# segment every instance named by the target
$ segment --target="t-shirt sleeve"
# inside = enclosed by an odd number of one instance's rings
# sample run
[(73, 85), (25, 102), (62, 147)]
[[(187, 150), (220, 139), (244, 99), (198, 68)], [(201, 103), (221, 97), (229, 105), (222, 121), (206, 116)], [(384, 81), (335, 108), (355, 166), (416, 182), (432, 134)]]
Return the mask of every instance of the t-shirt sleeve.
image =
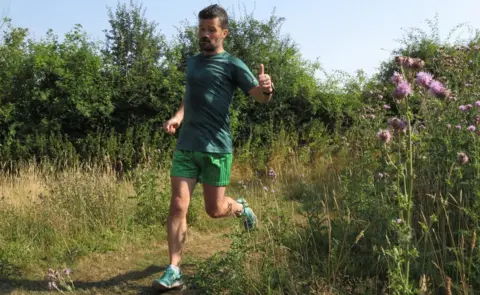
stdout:
[(232, 63), (233, 65), (233, 79), (235, 84), (247, 95), (249, 90), (259, 85), (257, 78), (253, 74), (246, 64), (241, 60), (237, 58), (234, 58)]

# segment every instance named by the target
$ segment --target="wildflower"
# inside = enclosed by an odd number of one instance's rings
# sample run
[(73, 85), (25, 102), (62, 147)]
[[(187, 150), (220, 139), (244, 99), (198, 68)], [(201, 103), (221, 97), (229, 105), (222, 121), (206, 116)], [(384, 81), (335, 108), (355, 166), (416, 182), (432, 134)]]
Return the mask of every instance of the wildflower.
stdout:
[(377, 137), (382, 141), (386, 143), (388, 143), (389, 142), (391, 138), (391, 134), (390, 134), (389, 130), (381, 130), (377, 133)]
[(457, 153), (457, 162), (462, 165), (466, 164), (467, 163), (469, 159), (467, 155), (463, 152), (459, 152), (461, 153)]
[(400, 57), (396, 57), (397, 64), (398, 62), (402, 67), (409, 68), (413, 65), (413, 59), (411, 57), (399, 56)]
[(467, 110), (469, 110), (473, 109), (473, 105), (471, 104), (467, 104), (469, 105), (466, 105)]
[(457, 98), (453, 95), (449, 95), (448, 98), (449, 101), (453, 102), (457, 101)]
[(475, 104), (479, 109), (480, 107), (480, 101), (476, 101)]
[(392, 108), (388, 105), (384, 105), (383, 108), (384, 110), (388, 110)]
[(271, 168), (270, 168), (268, 172), (268, 177), (275, 178), (276, 178), (277, 175), (275, 171)]
[(463, 112), (467, 111), (467, 107), (464, 105), (460, 105), (459, 108), (459, 110)]
[(410, 85), (407, 81), (403, 81), (398, 84), (396, 89), (394, 93), (394, 96), (397, 98), (403, 98), (412, 93), (412, 90)]
[(399, 56), (401, 57), (396, 57), (396, 61), (403, 67), (408, 69), (412, 69), (417, 70), (422, 68), (425, 66), (425, 62), (422, 59), (418, 58), (414, 58), (403, 56)]
[(437, 97), (443, 98), (447, 96), (448, 96), (449, 93), (444, 85), (440, 82), (436, 80), (432, 80), (429, 85), (429, 93), (434, 96)]
[(474, 85), (471, 83), (465, 83), (465, 87), (471, 87)]
[(383, 178), (384, 176), (384, 174), (380, 172), (377, 172), (374, 176), (375, 179), (378, 180)]
[(461, 130), (461, 125), (456, 125), (456, 127), (455, 127), (457, 130)]
[(395, 117), (388, 120), (388, 124), (395, 130), (404, 132), (405, 131), (407, 126), (407, 122), (403, 120), (399, 119)]
[(447, 124), (447, 128), (449, 129), (453, 126), (451, 124)]
[(403, 75), (396, 71), (395, 71), (391, 79), (393, 83), (397, 85), (402, 82), (404, 81)]
[(425, 62), (422, 60), (418, 58), (415, 58), (413, 61), (413, 62), (412, 68), (414, 69), (418, 69), (416, 70), (423, 68), (425, 66)]
[(431, 73), (425, 72), (421, 71), (423, 72), (419, 72), (416, 76), (416, 82), (420, 85), (425, 86), (423, 87), (428, 87), (429, 85), (433, 79), (433, 75)]
[(468, 131), (473, 132), (476, 130), (475, 126), (471, 125), (467, 128)]

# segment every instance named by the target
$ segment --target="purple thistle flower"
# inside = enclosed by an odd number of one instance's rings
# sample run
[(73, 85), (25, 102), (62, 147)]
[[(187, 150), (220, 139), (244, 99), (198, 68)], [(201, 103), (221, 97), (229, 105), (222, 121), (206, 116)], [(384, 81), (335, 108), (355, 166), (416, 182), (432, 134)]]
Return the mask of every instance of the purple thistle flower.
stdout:
[(474, 132), (476, 130), (475, 126), (471, 125), (467, 128), (469, 130), (467, 131)]
[(473, 109), (473, 105), (472, 104), (468, 104), (466, 107), (468, 111), (469, 110)]
[(397, 98), (403, 98), (407, 96), (412, 93), (412, 89), (410, 85), (407, 81), (403, 81), (398, 84), (396, 89), (394, 93), (394, 96)]
[(454, 127), (458, 130), (461, 130), (462, 126), (461, 128), (461, 125), (456, 125), (456, 127)]
[(445, 86), (440, 82), (436, 80), (432, 80), (429, 85), (429, 93), (434, 96), (436, 97), (440, 97), (442, 98), (447, 96), (448, 92)]
[(381, 130), (377, 133), (377, 137), (382, 141), (386, 143), (388, 143), (390, 141), (391, 137), (390, 131), (388, 130)]
[(475, 104), (479, 109), (480, 107), (480, 101), (476, 101)]
[(421, 71), (423, 72), (419, 72), (416, 76), (416, 82), (420, 85), (425, 86), (423, 87), (428, 87), (429, 85), (433, 79), (433, 75), (431, 73), (425, 72)]
[(463, 112), (467, 111), (467, 107), (464, 105), (460, 105), (459, 108), (459, 110)]
[(388, 124), (395, 130), (402, 132), (405, 132), (407, 127), (407, 122), (398, 118), (395, 117), (388, 120)]
[(396, 71), (395, 71), (391, 79), (392, 82), (397, 85), (402, 82), (404, 81), (403, 75)]
[(384, 105), (383, 108), (384, 110), (388, 110), (392, 108), (388, 105)]

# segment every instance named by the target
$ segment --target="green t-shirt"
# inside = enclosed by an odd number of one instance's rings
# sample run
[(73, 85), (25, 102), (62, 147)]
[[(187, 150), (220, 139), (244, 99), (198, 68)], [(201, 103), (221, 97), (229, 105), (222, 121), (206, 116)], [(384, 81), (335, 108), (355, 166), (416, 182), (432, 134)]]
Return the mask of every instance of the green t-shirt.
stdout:
[(184, 118), (180, 129), (177, 149), (201, 152), (218, 153), (232, 153), (232, 141), (230, 131), (230, 121), (229, 110), (235, 89), (240, 88), (247, 96), (249, 90), (258, 85), (258, 81), (244, 62), (225, 51), (212, 56), (206, 56), (201, 53), (189, 58), (187, 62), (187, 81), (184, 105)]

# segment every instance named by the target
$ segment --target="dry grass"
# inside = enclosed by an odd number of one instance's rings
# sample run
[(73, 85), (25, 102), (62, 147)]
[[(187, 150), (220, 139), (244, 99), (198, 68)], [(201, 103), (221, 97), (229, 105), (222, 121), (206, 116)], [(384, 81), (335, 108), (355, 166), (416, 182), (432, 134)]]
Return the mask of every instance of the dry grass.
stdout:
[[(126, 230), (126, 221), (116, 224), (118, 217), (126, 220), (132, 214), (130, 197), (135, 196), (135, 179), (129, 178), (118, 180), (113, 171), (97, 168), (73, 168), (58, 172), (47, 166), (42, 167), (32, 164), (21, 169), (13, 176), (0, 175), (0, 189), (4, 198), (0, 205), (0, 212), (8, 208), (27, 216), (33, 211), (32, 219), (37, 223), (43, 222), (51, 226), (57, 238), (65, 239), (69, 238), (73, 244), (65, 246), (67, 250), (73, 246), (83, 247), (84, 240), (76, 241), (75, 231), (82, 233), (90, 240), (104, 238), (102, 233), (95, 233), (89, 238), (88, 223), (81, 220), (91, 212), (79, 214), (78, 210), (97, 210), (92, 204), (98, 202), (98, 213), (103, 222), (100, 226), (107, 228), (107, 244), (106, 249), (95, 250), (76, 258), (69, 264), (61, 263), (61, 259), (54, 264), (56, 268), (69, 267), (73, 270), (72, 278), (76, 287), (82, 289), (75, 294), (149, 294), (151, 280), (160, 274), (168, 260), (168, 253), (165, 231), (162, 225), (143, 232), (141, 226)], [(293, 185), (301, 184), (301, 179), (311, 177), (315, 172), (309, 169), (299, 160), (299, 156), (292, 153), (285, 157), (273, 156), (266, 169), (273, 168), (278, 176), (274, 179), (253, 177), (258, 171), (245, 165), (235, 164), (232, 170), (232, 180), (226, 194), (233, 197), (245, 196), (260, 219), (269, 223), (279, 223), (281, 217), (274, 215), (278, 210), (282, 211), (298, 224), (305, 223), (305, 218), (296, 211), (298, 205), (295, 200), (288, 201), (280, 198), (283, 193), (287, 195), (296, 193), (290, 191)], [(196, 223), (190, 227), (185, 252), (186, 273), (193, 271), (195, 262), (206, 260), (218, 251), (228, 251), (232, 240), (226, 236), (238, 220), (231, 219), (211, 220), (204, 211), (201, 187), (197, 186), (195, 197), (201, 206)], [(24, 269), (25, 273), (21, 278), (0, 281), (0, 294), (45, 294), (46, 284), (43, 278), (47, 269), (44, 263), (37, 266), (29, 266)], [(161, 193), (169, 190), (168, 172), (156, 171), (156, 186)], [(42, 201), (53, 197), (59, 198), (61, 204), (60, 211), (43, 205)], [(274, 253), (277, 258), (278, 268), (288, 265), (285, 249)], [(261, 259), (254, 259), (249, 265), (257, 274), (260, 280)], [(255, 241), (274, 249), (273, 239)], [(93, 214), (91, 218), (95, 223), (99, 218)], [(268, 231), (268, 225), (262, 225), (262, 231)], [(76, 203), (68, 204), (72, 198), (76, 199)], [(115, 246), (111, 246), (108, 241), (115, 241)], [(324, 161), (321, 165), (328, 166), (330, 163)], [(32, 238), (27, 235), (25, 239)]]

